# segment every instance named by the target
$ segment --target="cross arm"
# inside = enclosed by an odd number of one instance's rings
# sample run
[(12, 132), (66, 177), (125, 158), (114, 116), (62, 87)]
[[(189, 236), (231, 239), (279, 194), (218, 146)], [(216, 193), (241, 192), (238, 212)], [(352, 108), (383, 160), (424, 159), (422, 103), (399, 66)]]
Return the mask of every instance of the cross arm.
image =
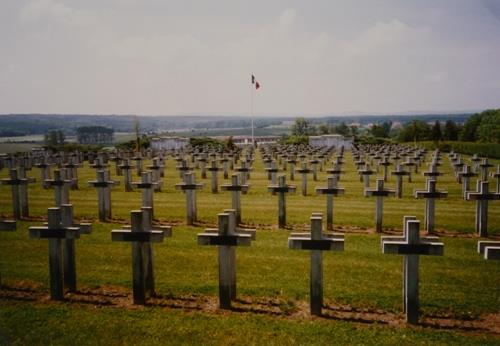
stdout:
[(409, 244), (405, 242), (397, 241), (384, 241), (382, 245), (382, 249), (384, 254), (401, 254), (408, 255), (412, 254), (417, 255), (431, 255), (442, 256), (444, 253), (444, 244), (440, 242), (422, 242), (415, 244)]
[(164, 238), (164, 232), (157, 230), (149, 231), (133, 232), (130, 230), (112, 230), (111, 235), (112, 241), (140, 242), (162, 242)]
[(251, 243), (251, 235), (247, 234), (224, 235), (220, 235), (215, 233), (211, 233), (205, 232), (207, 233), (199, 233), (197, 236), (198, 245), (209, 245), (232, 246), (249, 246)]
[(300, 237), (288, 237), (288, 246), (290, 249), (309, 250), (316, 250), (339, 251), (344, 251), (344, 239), (332, 239), (325, 237), (322, 238), (324, 239), (314, 240), (310, 238)]
[(29, 228), (29, 234), (31, 238), (47, 238), (70, 239), (79, 239), (79, 227), (63, 227), (55, 229), (52, 229), (48, 227), (42, 226), (33, 226)]

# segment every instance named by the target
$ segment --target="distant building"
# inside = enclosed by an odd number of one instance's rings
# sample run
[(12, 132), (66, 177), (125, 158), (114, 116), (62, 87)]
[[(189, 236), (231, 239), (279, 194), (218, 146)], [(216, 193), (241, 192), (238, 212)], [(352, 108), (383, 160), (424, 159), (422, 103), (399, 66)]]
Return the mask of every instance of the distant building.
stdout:
[(337, 147), (344, 146), (345, 149), (350, 149), (352, 145), (352, 139), (345, 138), (341, 135), (337, 134), (328, 134), (330, 135), (309, 136), (309, 145), (314, 146), (333, 146)]
[(188, 138), (178, 137), (156, 137), (151, 139), (151, 148), (157, 150), (170, 150), (181, 149), (188, 145), (189, 144), (189, 140)]
[[(254, 139), (257, 145), (266, 144), (276, 143), (280, 140), (281, 136), (254, 136)], [(240, 135), (242, 136), (234, 136), (232, 137), (234, 144), (239, 146), (248, 145), (252, 144), (252, 138), (253, 137), (244, 135), (246, 136)], [(227, 140), (228, 137), (222, 137), (218, 136), (220, 137), (212, 137), (219, 140)]]

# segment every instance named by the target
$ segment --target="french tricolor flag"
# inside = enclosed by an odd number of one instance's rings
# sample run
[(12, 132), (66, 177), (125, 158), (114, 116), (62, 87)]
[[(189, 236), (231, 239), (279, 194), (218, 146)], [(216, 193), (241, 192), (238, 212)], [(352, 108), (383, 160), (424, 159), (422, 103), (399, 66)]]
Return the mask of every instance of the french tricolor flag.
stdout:
[(259, 83), (256, 79), (254, 75), (252, 74), (251, 78), (251, 82), (254, 86), (255, 84), (255, 88), (257, 91), (260, 87), (260, 84)]

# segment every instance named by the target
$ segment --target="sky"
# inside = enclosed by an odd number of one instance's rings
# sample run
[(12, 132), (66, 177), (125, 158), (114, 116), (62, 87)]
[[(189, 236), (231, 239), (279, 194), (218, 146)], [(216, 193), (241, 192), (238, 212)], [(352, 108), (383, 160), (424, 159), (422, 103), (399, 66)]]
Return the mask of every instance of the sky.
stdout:
[[(147, 115), (249, 115), (252, 109), (256, 115), (331, 115), (376, 113), (380, 114), (471, 111), (500, 107), (500, 0), (282, 0), (27, 0), (0, 0), (0, 113), (128, 114)], [(261, 86), (259, 90), (252, 90), (251, 79), (253, 73)]]

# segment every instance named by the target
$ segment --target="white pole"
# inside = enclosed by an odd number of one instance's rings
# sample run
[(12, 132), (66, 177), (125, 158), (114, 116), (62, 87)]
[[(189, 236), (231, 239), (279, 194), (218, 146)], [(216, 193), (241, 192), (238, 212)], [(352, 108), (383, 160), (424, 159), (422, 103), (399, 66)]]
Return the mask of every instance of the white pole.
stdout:
[(254, 95), (254, 83), (251, 83), (251, 131), (252, 147), (254, 144), (254, 107), (253, 103)]

